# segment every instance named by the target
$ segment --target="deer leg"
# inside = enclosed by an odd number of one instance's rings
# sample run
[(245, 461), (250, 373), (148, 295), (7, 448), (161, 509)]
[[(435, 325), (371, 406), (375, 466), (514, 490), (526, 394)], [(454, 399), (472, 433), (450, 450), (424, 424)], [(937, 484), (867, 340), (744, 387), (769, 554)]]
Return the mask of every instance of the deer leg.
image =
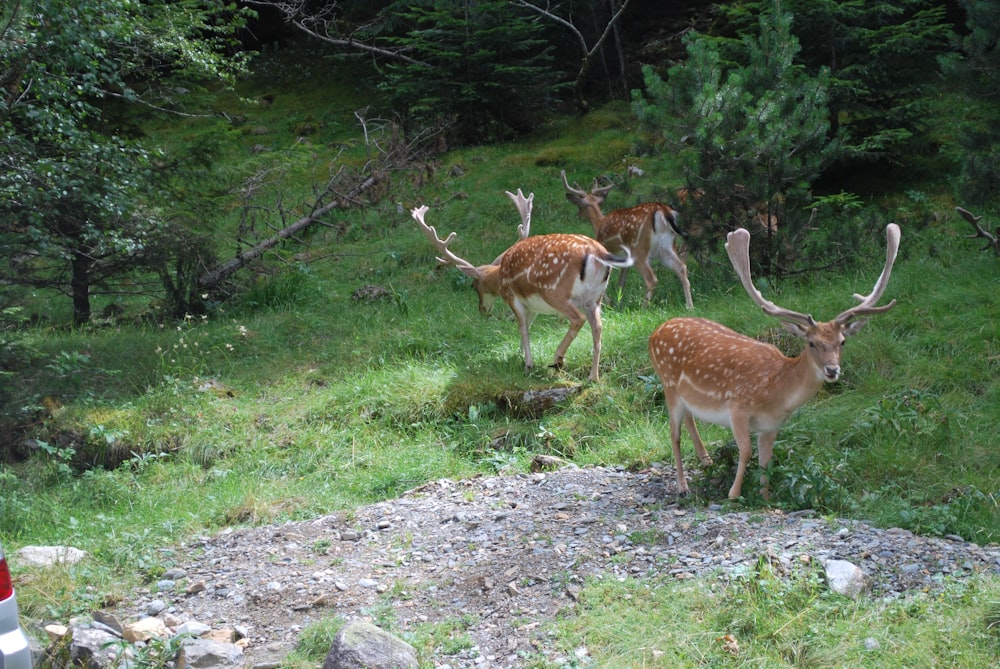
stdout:
[(662, 262), (676, 274), (681, 283), (684, 292), (686, 306), (689, 310), (693, 308), (693, 303), (686, 265), (677, 253), (673, 246), (663, 249)]
[(778, 432), (774, 432), (762, 433), (758, 435), (758, 462), (762, 471), (760, 479), (762, 496), (765, 500), (769, 500), (768, 478), (765, 470), (772, 458), (773, 450), (773, 446)]
[(591, 371), (588, 377), (590, 381), (595, 382), (599, 381), (599, 364), (601, 355), (602, 343), (602, 326), (600, 301), (597, 301), (592, 309), (587, 312), (586, 317), (591, 329), (593, 342)]
[(743, 480), (752, 452), (751, 437), (749, 427), (749, 422), (746, 418), (740, 420), (733, 416), (732, 421), (733, 432), (737, 445), (739, 453), (739, 460), (736, 474), (734, 482), (728, 494), (729, 499), (735, 499), (741, 496), (741, 489)]
[(525, 372), (528, 373), (533, 369), (533, 360), (530, 348), (530, 343), (529, 332), (530, 326), (536, 315), (532, 312), (517, 308), (513, 305), (510, 305), (518, 322), (521, 338), (521, 348), (524, 356), (525, 366)]
[(570, 307), (563, 312), (570, 322), (569, 330), (557, 348), (555, 357), (552, 367), (559, 368), (563, 367), (565, 354), (568, 348), (578, 334), (583, 325), (587, 320), (578, 308), (572, 305), (567, 305)]
[(644, 259), (639, 262), (638, 258), (635, 264), (643, 278), (646, 287), (646, 291), (643, 302), (644, 307), (648, 306), (658, 282), (656, 274), (649, 263), (648, 259)]
[(681, 427), (682, 421), (686, 421), (690, 414), (686, 410), (680, 402), (672, 403), (670, 395), (665, 392), (666, 400), (669, 412), (670, 421), (671, 444), (674, 457), (677, 481), (677, 493), (680, 498), (689, 495), (689, 490), (684, 471), (680, 443)]
[(693, 414), (688, 413), (685, 417), (685, 424), (692, 439), (697, 457), (703, 466), (709, 466), (713, 464), (713, 460), (706, 451), (704, 444), (697, 429)]

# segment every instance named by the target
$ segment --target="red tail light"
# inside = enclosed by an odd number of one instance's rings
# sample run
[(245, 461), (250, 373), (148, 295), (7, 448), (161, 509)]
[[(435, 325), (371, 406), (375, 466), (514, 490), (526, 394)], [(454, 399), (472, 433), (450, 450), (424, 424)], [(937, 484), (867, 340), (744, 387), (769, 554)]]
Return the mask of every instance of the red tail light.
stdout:
[(0, 553), (0, 601), (4, 600), (11, 596), (13, 592), (13, 587), (7, 563), (1, 551)]

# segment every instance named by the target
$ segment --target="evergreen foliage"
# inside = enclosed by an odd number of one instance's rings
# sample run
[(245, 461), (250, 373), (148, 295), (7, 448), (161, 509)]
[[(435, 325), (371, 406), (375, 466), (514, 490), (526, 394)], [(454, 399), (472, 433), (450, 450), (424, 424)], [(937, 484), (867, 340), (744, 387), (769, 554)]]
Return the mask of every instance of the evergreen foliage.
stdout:
[(929, 0), (904, 0), (900, 2), (843, 2), (835, 0), (756, 0), (751, 2), (721, 3), (720, 8), (738, 34), (754, 33), (756, 26), (755, 17), (776, 6), (794, 16), (791, 31), (802, 45), (795, 60), (815, 76), (823, 72), (828, 81), (830, 127), (833, 134), (842, 133), (844, 161), (878, 161), (884, 164), (896, 161), (912, 140), (923, 132), (928, 103), (921, 93), (930, 85), (934, 85), (939, 74), (934, 55), (946, 52), (951, 31), (945, 19), (945, 5)]
[(390, 10), (407, 22), (408, 31), (389, 41), (420, 63), (389, 63), (380, 86), (409, 125), (451, 126), (453, 137), (463, 144), (504, 139), (532, 130), (552, 97), (556, 73), (550, 68), (551, 50), (542, 37), (542, 24), (539, 20), (501, 0), (456, 2), (437, 0), (424, 3), (399, 3)]
[(997, 47), (1000, 36), (1000, 0), (964, 0), (960, 3), (966, 12), (966, 27), (969, 33), (961, 40), (961, 54), (944, 60), (945, 70), (963, 84), (962, 88), (970, 93), (970, 104), (963, 110), (958, 141), (962, 157), (962, 170), (956, 181), (956, 189), (964, 204), (983, 205), (993, 199), (1000, 188), (1000, 76), (1000, 51)]
[(687, 189), (701, 196), (688, 198), (695, 220), (702, 221), (701, 232), (688, 240), (696, 254), (719, 249), (727, 231), (748, 226), (761, 233), (760, 222), (777, 221), (777, 225), (763, 225), (765, 244), (758, 244), (753, 253), (764, 274), (775, 274), (804, 259), (793, 256), (802, 239), (808, 216), (805, 209), (810, 200), (810, 184), (838, 153), (839, 143), (830, 140), (827, 103), (828, 77), (824, 69), (813, 77), (793, 61), (800, 45), (790, 31), (791, 15), (776, 11), (761, 15), (759, 36), (742, 38), (742, 65), (725, 65), (715, 42), (693, 33), (687, 38), (688, 60), (670, 69), (666, 81), (651, 67), (645, 67), (646, 95), (634, 92), (634, 108), (644, 126), (663, 140), (662, 149), (673, 159), (679, 158)]

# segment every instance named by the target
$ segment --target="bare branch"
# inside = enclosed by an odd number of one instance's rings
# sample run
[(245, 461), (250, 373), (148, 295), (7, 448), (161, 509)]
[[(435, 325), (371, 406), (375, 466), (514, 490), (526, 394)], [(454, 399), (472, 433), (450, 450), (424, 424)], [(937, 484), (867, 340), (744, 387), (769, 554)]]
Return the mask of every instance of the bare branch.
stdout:
[(340, 19), (337, 13), (338, 3), (334, 2), (328, 3), (317, 8), (303, 0), (246, 0), (246, 4), (259, 7), (270, 7), (278, 10), (284, 17), (285, 21), (305, 34), (328, 44), (352, 51), (361, 52), (394, 60), (398, 60), (413, 65), (428, 66), (428, 64), (408, 56), (400, 50), (389, 49), (358, 39), (352, 34), (344, 35), (339, 32)]
[(581, 63), (576, 77), (575, 88), (576, 103), (580, 111), (586, 111), (588, 106), (583, 94), (584, 81), (590, 69), (593, 57), (601, 48), (607, 39), (614, 31), (616, 25), (628, 6), (631, 0), (624, 0), (608, 21), (602, 33), (592, 46), (588, 46), (586, 39), (582, 33), (571, 21), (551, 11), (548, 5), (544, 7), (527, 0), (513, 0), (513, 4), (535, 12), (547, 19), (569, 30), (579, 44), (581, 53)]

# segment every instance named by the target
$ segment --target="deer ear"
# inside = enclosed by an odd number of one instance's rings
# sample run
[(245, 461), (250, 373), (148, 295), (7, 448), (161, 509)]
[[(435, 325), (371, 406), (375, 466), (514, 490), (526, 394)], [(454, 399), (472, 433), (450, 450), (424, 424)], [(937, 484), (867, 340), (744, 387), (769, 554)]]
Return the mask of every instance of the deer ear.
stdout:
[(862, 328), (867, 324), (868, 320), (866, 317), (861, 319), (853, 320), (844, 328), (843, 333), (846, 338), (854, 335), (861, 331)]
[(782, 321), (781, 323), (786, 332), (798, 338), (805, 338), (807, 334), (807, 330), (799, 323), (788, 321)]

